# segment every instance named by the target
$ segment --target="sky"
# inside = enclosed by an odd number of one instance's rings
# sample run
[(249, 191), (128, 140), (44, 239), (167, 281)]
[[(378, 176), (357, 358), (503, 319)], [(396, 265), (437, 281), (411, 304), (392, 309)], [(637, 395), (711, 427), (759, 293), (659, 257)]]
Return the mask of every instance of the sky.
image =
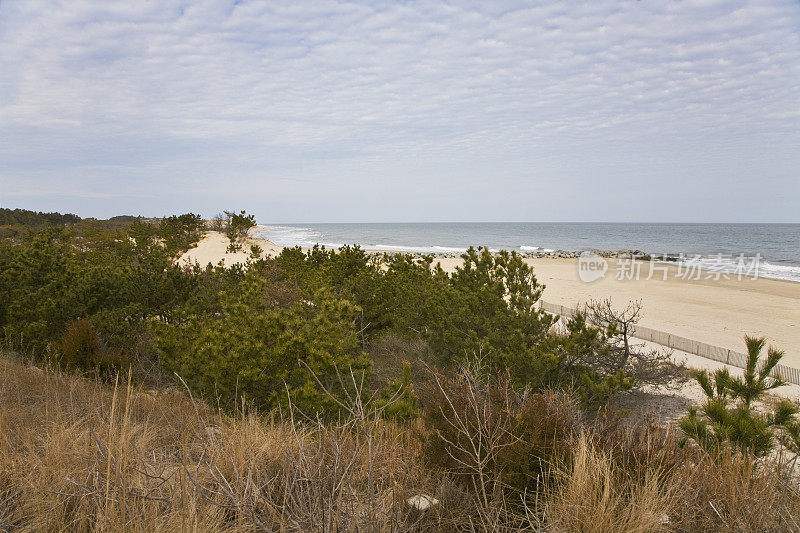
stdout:
[(102, 218), (120, 214), (155, 216), (192, 211), (209, 217), (223, 210), (248, 210), (262, 223), (440, 221), (800, 222), (800, 3), (796, 0), (651, 0), (536, 2), (497, 0), (476, 2), (180, 1), (0, 0), (0, 206), (75, 213)]

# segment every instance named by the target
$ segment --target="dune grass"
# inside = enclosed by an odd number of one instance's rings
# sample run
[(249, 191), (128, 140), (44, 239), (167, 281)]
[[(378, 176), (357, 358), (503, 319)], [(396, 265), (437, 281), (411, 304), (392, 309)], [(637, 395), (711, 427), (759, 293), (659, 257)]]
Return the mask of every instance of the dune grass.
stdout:
[[(695, 449), (681, 448), (671, 433), (642, 425), (630, 429), (585, 422), (570, 435), (560, 435), (553, 445), (567, 448), (546, 466), (547, 480), (536, 494), (507, 490), (508, 463), (502, 471), (482, 470), (491, 489), (480, 491), (462, 475), (434, 464), (424, 443), (438, 433), (422, 419), (404, 426), (368, 416), (351, 416), (336, 422), (323, 422), (294, 411), (264, 415), (244, 409), (229, 415), (193, 398), (182, 389), (146, 390), (120, 376), (113, 385), (51, 369), (42, 369), (0, 356), (0, 529), (6, 531), (475, 531), (487, 530), (609, 531), (798, 531), (794, 517), (800, 516), (796, 481), (792, 486), (768, 464), (732, 454), (712, 458)], [(410, 507), (405, 500), (415, 494), (429, 494), (440, 503), (424, 513)], [(512, 432), (491, 442), (510, 442), (531, 437)], [(486, 449), (473, 454), (479, 462), (501, 450)], [(546, 418), (556, 411), (545, 406), (533, 420)], [(490, 405), (480, 404), (475, 416), (489, 416)]]

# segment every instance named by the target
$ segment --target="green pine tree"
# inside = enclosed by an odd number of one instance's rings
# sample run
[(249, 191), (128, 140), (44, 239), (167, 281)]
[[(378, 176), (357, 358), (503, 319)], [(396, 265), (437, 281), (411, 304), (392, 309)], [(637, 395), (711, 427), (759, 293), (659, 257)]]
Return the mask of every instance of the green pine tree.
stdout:
[(733, 377), (727, 369), (718, 369), (712, 374), (705, 370), (697, 371), (693, 374), (707, 396), (703, 406), (690, 408), (687, 415), (678, 423), (686, 436), (711, 452), (729, 444), (743, 453), (760, 457), (772, 450), (778, 440), (796, 453), (800, 450), (800, 428), (795, 417), (798, 411), (798, 406), (787, 400), (780, 401), (772, 412), (759, 412), (753, 405), (768, 392), (784, 384), (780, 378), (772, 375), (784, 352), (769, 346), (766, 357), (762, 360), (761, 353), (766, 343), (765, 339), (745, 336), (745, 341), (748, 351), (746, 364), (742, 376)]

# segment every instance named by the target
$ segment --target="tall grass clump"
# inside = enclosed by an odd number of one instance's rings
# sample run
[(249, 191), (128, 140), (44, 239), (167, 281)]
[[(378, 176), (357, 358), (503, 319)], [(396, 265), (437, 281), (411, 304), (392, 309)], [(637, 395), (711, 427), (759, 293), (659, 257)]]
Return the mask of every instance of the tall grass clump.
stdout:
[(620, 531), (646, 533), (672, 530), (669, 517), (678, 503), (676, 484), (659, 468), (648, 468), (641, 477), (632, 475), (613, 460), (613, 454), (599, 447), (583, 434), (574, 441), (571, 461), (557, 466), (551, 490), (550, 502), (545, 509), (546, 522), (554, 529), (565, 531), (599, 532)]
[(140, 389), (122, 374), (113, 385), (57, 371), (43, 371), (3, 357), (0, 390), (0, 480), (2, 484), (0, 526), (7, 530), (196, 531), (313, 530), (337, 531), (410, 529), (423, 521), (437, 520), (433, 514), (413, 514), (403, 502), (417, 492), (436, 494), (443, 480), (430, 475), (422, 466), (414, 431), (390, 422), (356, 402), (354, 414), (338, 422), (324, 422), (294, 410), (265, 417), (246, 409), (226, 416), (178, 390), (151, 391)]

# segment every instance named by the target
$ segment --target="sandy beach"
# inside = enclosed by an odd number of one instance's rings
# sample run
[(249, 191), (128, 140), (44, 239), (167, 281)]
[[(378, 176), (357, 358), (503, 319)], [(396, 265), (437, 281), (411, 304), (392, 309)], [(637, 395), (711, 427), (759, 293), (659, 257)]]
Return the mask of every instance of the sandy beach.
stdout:
[(179, 258), (178, 263), (182, 265), (187, 265), (196, 263), (204, 267), (210, 263), (216, 265), (221, 261), (226, 266), (245, 262), (251, 257), (250, 246), (255, 245), (262, 247), (263, 255), (275, 255), (280, 253), (282, 248), (265, 239), (249, 237), (242, 247), (241, 251), (233, 253), (227, 251), (229, 240), (222, 232), (208, 231), (195, 248), (190, 249)]
[[(578, 263), (576, 259), (525, 259), (533, 266), (537, 278), (545, 287), (542, 299), (551, 303), (572, 307), (592, 299), (610, 298), (620, 306), (632, 300), (642, 299), (644, 310), (641, 325), (740, 352), (744, 351), (743, 334), (767, 337), (769, 343), (787, 352), (783, 362), (790, 366), (800, 366), (800, 283), (762, 278), (756, 279), (703, 279), (708, 273), (703, 273), (700, 280), (676, 278), (678, 268), (669, 265), (665, 281), (660, 270), (649, 279), (649, 265), (643, 261), (639, 279), (617, 279), (618, 263), (609, 259), (609, 268), (604, 278), (587, 284), (578, 277)], [(453, 270), (461, 260), (441, 259), (444, 270)]]
[[(525, 260), (533, 266), (538, 281), (545, 285), (542, 301), (572, 307), (592, 299), (610, 298), (619, 306), (631, 300), (642, 299), (645, 313), (640, 324), (645, 326), (736, 351), (744, 351), (743, 334), (765, 336), (769, 342), (786, 353), (783, 364), (800, 368), (800, 283), (762, 278), (756, 279), (706, 279), (707, 272), (698, 280), (677, 278), (677, 267), (668, 266), (665, 281), (661, 270), (649, 276), (649, 263), (642, 262), (638, 280), (617, 279), (622, 265), (611, 259), (605, 277), (591, 283), (582, 282), (578, 275), (578, 261), (574, 259), (531, 258)], [(222, 233), (211, 232), (178, 260), (183, 264), (197, 262), (203, 265), (222, 261), (227, 265), (247, 261), (250, 244), (258, 244), (266, 254), (278, 254), (282, 248), (264, 239), (250, 238), (243, 251), (234, 254), (226, 253), (227, 239)], [(461, 259), (436, 259), (446, 271), (453, 271)]]

